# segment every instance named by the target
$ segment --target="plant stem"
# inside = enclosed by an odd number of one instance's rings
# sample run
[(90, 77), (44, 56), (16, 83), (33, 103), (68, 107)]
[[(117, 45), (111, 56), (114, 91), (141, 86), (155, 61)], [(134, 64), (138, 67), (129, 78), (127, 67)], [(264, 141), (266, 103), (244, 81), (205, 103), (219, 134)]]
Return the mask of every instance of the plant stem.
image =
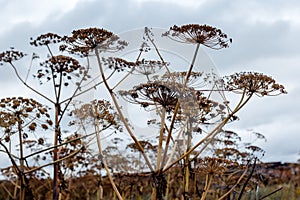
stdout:
[(188, 81), (193, 69), (196, 59), (200, 45), (200, 43), (197, 43), (197, 44), (193, 57), (192, 62), (188, 71), (186, 75), (185, 80), (185, 81), (183, 86), (184, 90), (187, 85)]
[(20, 168), (19, 168), (22, 173), (19, 175), (21, 175), (20, 180), (20, 200), (24, 200), (25, 198), (25, 186), (24, 171), (24, 164), (23, 147), (23, 142), (22, 131), (22, 127), (21, 123), (22, 123), (19, 115), (17, 115), (18, 130), (19, 136), (20, 152)]
[(99, 122), (100, 121), (96, 120), (96, 124), (94, 125), (96, 125), (97, 137), (97, 143), (100, 156), (102, 164), (103, 164), (105, 169), (110, 182), (113, 188), (113, 189), (117, 196), (119, 200), (123, 200), (123, 199), (116, 186), (113, 180), (112, 176), (110, 172), (103, 154), (101, 142), (101, 135), (99, 126)]
[(256, 162), (257, 158), (255, 158), (254, 163), (252, 167), (252, 169), (248, 177), (243, 185), (243, 186), (240, 192), (239, 196), (237, 200), (241, 200), (243, 194), (248, 183), (253, 175), (256, 165)]
[(17, 70), (15, 66), (11, 63), (10, 64), (13, 68), (18, 79), (28, 88), (40, 96), (44, 98), (50, 102), (53, 103), (55, 102), (53, 101), (49, 98), (41, 93), (30, 86), (22, 79)]
[(162, 110), (161, 119), (160, 128), (159, 141), (158, 146), (157, 159), (156, 166), (156, 170), (160, 170), (161, 166), (162, 168), (161, 164), (162, 154), (162, 149), (163, 135), (165, 127), (165, 120), (166, 108), (163, 107)]
[(234, 190), (238, 185), (246, 174), (248, 169), (246, 169), (235, 184), (232, 188), (218, 199), (218, 200), (222, 200)]
[(138, 140), (133, 133), (127, 122), (127, 121), (123, 114), (115, 96), (106, 79), (104, 72), (99, 55), (99, 53), (97, 49), (96, 48), (95, 53), (97, 58), (98, 64), (103, 82), (111, 97), (119, 115), (121, 120), (123, 123), (127, 131), (131, 137), (133, 139), (139, 150), (142, 154), (145, 160), (147, 165), (151, 171), (152, 172), (154, 172), (154, 170), (150, 161), (145, 153), (145, 152), (142, 146)]
[(205, 200), (206, 197), (210, 187), (212, 180), (212, 175), (211, 174), (207, 174), (206, 176), (206, 180), (204, 189), (204, 193), (202, 195), (201, 200)]
[(59, 163), (55, 162), (57, 161), (59, 156), (58, 155), (58, 147), (57, 149), (59, 135), (60, 135), (59, 117), (60, 110), (60, 106), (57, 102), (55, 105), (55, 127), (54, 140), (53, 157), (54, 164), (53, 165), (53, 184), (52, 188), (53, 192), (53, 197), (52, 195), (53, 200), (58, 200), (58, 182), (59, 176), (58, 178), (59, 172)]
[[(189, 181), (190, 173), (189, 169), (190, 163), (190, 155), (188, 154), (184, 159), (184, 194), (187, 195), (189, 191)], [(187, 141), (186, 148), (185, 152), (188, 152), (190, 148), (191, 142), (191, 123), (188, 123), (187, 126)], [(190, 121), (189, 117), (188, 116), (188, 121)]]

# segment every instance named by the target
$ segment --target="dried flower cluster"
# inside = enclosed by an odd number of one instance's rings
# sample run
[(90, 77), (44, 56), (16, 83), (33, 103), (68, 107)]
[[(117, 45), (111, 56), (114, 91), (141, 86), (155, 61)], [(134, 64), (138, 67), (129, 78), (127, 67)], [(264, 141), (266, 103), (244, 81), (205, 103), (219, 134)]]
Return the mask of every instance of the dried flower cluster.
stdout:
[[(218, 148), (214, 150), (215, 155), (220, 158), (229, 159), (233, 161), (242, 161), (247, 160), (247, 162), (250, 158), (249, 159), (249, 154), (248, 152), (244, 152), (240, 151), (235, 147), (225, 147), (223, 148)], [(227, 145), (229, 145), (228, 143)]]
[[(255, 146), (250, 143), (246, 143), (242, 145), (240, 144), (241, 138), (237, 133), (229, 130), (222, 130), (221, 132), (214, 140), (213, 147), (214, 145), (214, 153), (217, 157), (227, 159), (229, 160), (238, 162), (242, 164), (243, 163), (245, 164), (249, 162), (249, 160), (256, 158), (257, 159), (262, 156), (265, 152), (264, 150), (259, 147)], [(256, 135), (256, 139), (265, 139), (265, 138), (262, 134), (258, 133), (252, 133)]]
[(39, 36), (35, 39), (31, 38), (31, 40), (30, 44), (37, 47), (37, 46), (41, 46), (45, 45), (46, 46), (52, 43), (54, 44), (59, 43), (63, 41), (64, 41), (64, 37), (62, 37), (54, 33), (45, 33), (47, 34), (43, 34)]
[(86, 56), (93, 50), (97, 48), (101, 51), (117, 51), (123, 49), (127, 44), (125, 41), (119, 40), (119, 37), (111, 32), (104, 29), (96, 28), (86, 28), (88, 29), (83, 29), (75, 30), (73, 31), (71, 36), (66, 36), (64, 39), (66, 43), (65, 45), (61, 45), (60, 48), (61, 51), (65, 51), (65, 50), (71, 53), (78, 54), (83, 55), (81, 56)]
[(137, 63), (135, 62), (131, 62), (123, 59), (121, 58), (109, 57), (107, 58), (102, 58), (102, 59), (104, 66), (109, 67), (107, 68), (119, 71), (123, 71), (127, 68), (131, 69), (136, 67)]
[(39, 65), (44, 68), (39, 69), (37, 73), (37, 74), (33, 76), (41, 80), (44, 79), (49, 80), (58, 78), (61, 76), (66, 78), (64, 81), (64, 85), (68, 87), (68, 80), (72, 80), (72, 76), (80, 77), (80, 75), (84, 75), (87, 77), (86, 71), (84, 67), (80, 65), (78, 61), (75, 59), (71, 57), (62, 55), (57, 55), (59, 56), (53, 56), (44, 62)]
[(131, 69), (133, 74), (135, 72), (137, 72), (138, 74), (147, 75), (145, 76), (150, 75), (155, 73), (162, 68), (163, 68), (164, 65), (167, 65), (167, 63), (164, 63), (160, 61), (148, 60), (142, 59), (141, 61), (131, 62), (123, 59), (121, 58), (109, 57), (107, 58), (102, 58), (102, 60), (105, 66), (106, 66), (110, 69), (113, 69), (119, 71), (124, 71), (124, 69)]
[[(188, 72), (185, 71), (181, 72), (176, 72), (166, 73), (163, 75), (162, 75), (161, 79), (164, 80), (172, 82), (173, 81), (182, 85), (186, 82), (185, 81), (187, 73)], [(192, 71), (190, 75), (187, 84), (187, 86), (193, 86), (196, 82), (198, 86), (198, 83), (203, 74), (203, 72), (196, 72)]]
[(159, 81), (153, 81), (155, 82), (150, 82), (136, 86), (131, 90), (127, 91), (120, 91), (119, 94), (125, 98), (127, 100), (132, 103), (139, 104), (143, 107), (147, 107), (151, 105), (156, 105), (161, 106), (165, 108), (167, 112), (169, 112), (174, 109), (177, 103), (178, 99), (178, 94), (176, 88), (168, 83), (166, 83)]
[(226, 85), (226, 89), (233, 92), (238, 93), (242, 93), (246, 92), (247, 96), (248, 95), (256, 94), (258, 96), (271, 96), (276, 95), (283, 94), (287, 93), (283, 85), (277, 84), (275, 80), (272, 78), (268, 76), (261, 73), (253, 72), (240, 72), (242, 73), (237, 73), (230, 76), (225, 77), (225, 80), (227, 80)]
[(11, 62), (16, 61), (24, 57), (25, 56), (27, 55), (22, 52), (18, 51), (16, 51), (12, 49), (13, 50), (8, 50), (4, 52), (0, 53), (0, 65), (3, 65), (5, 63), (13, 63)]
[(66, 56), (60, 55), (58, 56), (54, 56), (49, 59), (50, 60), (45, 61), (45, 64), (48, 65), (51, 70), (56, 73), (67, 72), (65, 73), (70, 73), (80, 68), (81, 66), (78, 61), (73, 58)]
[(77, 123), (79, 123), (83, 126), (89, 123), (90, 123), (94, 124), (96, 119), (97, 119), (100, 124), (104, 129), (112, 125), (117, 129), (121, 130), (121, 128), (118, 122), (118, 115), (114, 112), (112, 107), (110, 103), (108, 101), (102, 100), (95, 100), (90, 103), (86, 104), (83, 104), (80, 108), (74, 109), (71, 113), (71, 114), (76, 116), (77, 119), (78, 117)]
[(168, 65), (168, 63), (165, 63), (160, 61), (150, 60), (145, 60), (143, 59), (140, 61), (135, 62), (138, 64), (135, 67), (135, 72), (137, 72), (139, 74), (145, 75), (145, 76), (157, 73), (159, 70), (163, 68), (163, 67)]
[[(44, 106), (36, 101), (35, 100), (21, 97), (15, 97), (11, 98), (5, 98), (0, 100), (0, 128), (4, 128), (5, 138), (6, 141), (9, 141), (10, 135), (16, 132), (17, 129), (19, 129), (18, 124), (23, 128), (23, 126), (27, 126), (29, 131), (35, 131), (38, 126), (45, 130), (46, 130), (53, 124), (48, 113), (48, 109)], [(23, 133), (23, 137), (26, 138), (28, 137), (26, 133)]]
[[(223, 118), (226, 113), (225, 111), (226, 107), (222, 104), (220, 104), (215, 101), (211, 100), (204, 96), (202, 92), (198, 91), (192, 90), (193, 93), (188, 97), (186, 97), (182, 98), (182, 103), (181, 101), (179, 116), (182, 119), (187, 117), (192, 121), (196, 122), (197, 124), (202, 123), (213, 123), (212, 119), (219, 120)], [(219, 117), (220, 119), (216, 118)]]
[(226, 159), (220, 158), (210, 157), (206, 157), (202, 159), (198, 159), (198, 166), (196, 172), (199, 173), (207, 175), (221, 175), (225, 172), (227, 171), (227, 167), (231, 164), (235, 164), (231, 161)]
[[(145, 108), (147, 108), (154, 105), (164, 107), (168, 113), (173, 111), (179, 99), (181, 100), (179, 109), (178, 114), (176, 117), (177, 122), (185, 121), (187, 119), (198, 127), (199, 124), (208, 123), (212, 123), (212, 118), (218, 119), (222, 119), (226, 113), (225, 110), (226, 106), (220, 104), (205, 97), (203, 93), (191, 87), (184, 88), (182, 84), (171, 80), (172, 74), (168, 75), (163, 75), (165, 80), (161, 80), (151, 81), (147, 83), (136, 86), (131, 90), (125, 91), (119, 91), (119, 94), (126, 100), (131, 103), (138, 104)], [(173, 74), (178, 76), (173, 77), (183, 81), (182, 76), (186, 72), (179, 72)], [(201, 73), (192, 73), (195, 79), (201, 75)], [(156, 121), (149, 120), (147, 124), (156, 124)], [(195, 130), (200, 130), (199, 128), (195, 128)]]
[(208, 25), (190, 24), (187, 25), (179, 26), (174, 25), (174, 26), (170, 28), (170, 30), (163, 34), (163, 36), (167, 36), (176, 41), (185, 43), (200, 44), (213, 49), (219, 49), (226, 48), (228, 47), (228, 43), (232, 43), (232, 39), (228, 39), (227, 35), (221, 31), (221, 30)]

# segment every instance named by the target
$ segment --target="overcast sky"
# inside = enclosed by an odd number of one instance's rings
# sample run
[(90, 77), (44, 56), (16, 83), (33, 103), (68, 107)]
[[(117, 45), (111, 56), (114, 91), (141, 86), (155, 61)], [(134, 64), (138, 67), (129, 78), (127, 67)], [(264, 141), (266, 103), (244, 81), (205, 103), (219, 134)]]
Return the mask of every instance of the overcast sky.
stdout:
[[(246, 1), (238, 0), (116, 0), (52, 0), (45, 1), (37, 0), (0, 0), (0, 52), (12, 46), (19, 50), (30, 52), (28, 43), (31, 36), (35, 37), (42, 33), (51, 32), (62, 34), (68, 34), (74, 29), (93, 27), (102, 27), (117, 34), (131, 29), (145, 27), (159, 27), (167, 29), (174, 24), (180, 25), (189, 23), (208, 24), (219, 28), (233, 38), (233, 42), (228, 49), (217, 51), (207, 50), (222, 76), (241, 71), (257, 71), (270, 75), (286, 87), (288, 94), (276, 97), (254, 98), (239, 115), (240, 121), (230, 127), (243, 132), (251, 130), (264, 134), (268, 141), (261, 146), (266, 150), (264, 161), (297, 161), (300, 148), (300, 136), (299, 132), (300, 108), (299, 104), (300, 96), (299, 78), (300, 74), (300, 52), (299, 48), (300, 40), (300, 0), (267, 0), (263, 1), (257, 0)], [(26, 95), (31, 94), (18, 84), (11, 69), (0, 67), (1, 80), (1, 92), (0, 97)]]

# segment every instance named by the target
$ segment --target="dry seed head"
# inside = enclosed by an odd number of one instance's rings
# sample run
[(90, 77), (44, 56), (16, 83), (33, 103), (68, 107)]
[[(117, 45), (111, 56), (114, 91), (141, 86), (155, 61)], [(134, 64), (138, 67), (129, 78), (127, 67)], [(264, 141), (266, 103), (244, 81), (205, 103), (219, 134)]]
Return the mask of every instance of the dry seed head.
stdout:
[(226, 159), (210, 157), (206, 157), (202, 159), (200, 159), (199, 166), (197, 169), (198, 174), (199, 173), (213, 175), (222, 174), (227, 170), (226, 166), (232, 163), (232, 162)]
[(81, 66), (77, 60), (73, 58), (67, 56), (61, 55), (57, 56), (54, 56), (52, 57), (47, 61), (46, 62), (49, 66), (54, 72), (63, 72), (70, 73), (80, 68)]
[(0, 53), (0, 65), (3, 65), (5, 63), (13, 63), (11, 62), (16, 61), (24, 57), (25, 56), (27, 55), (22, 52), (13, 50), (7, 50), (7, 51)]
[[(48, 113), (48, 109), (46, 107), (34, 100), (29, 98), (17, 98), (15, 97), (9, 98), (0, 99), (1, 105), (6, 105), (0, 107), (0, 112), (1, 120), (0, 127), (2, 127), (6, 129), (4, 130), (9, 130), (13, 127), (19, 122), (23, 123), (23, 122), (27, 120), (31, 120), (35, 117), (39, 118), (44, 117), (46, 121), (49, 120), (50, 116)], [(28, 124), (28, 127), (29, 131), (35, 131), (37, 127), (38, 126), (36, 122), (32, 122)], [(40, 126), (43, 127), (43, 125)]]
[(71, 36), (67, 37), (65, 37), (66, 45), (64, 45), (60, 46), (60, 50), (64, 51), (65, 50), (71, 52), (69, 53), (79, 54), (83, 56), (87, 56), (90, 52), (96, 48), (100, 48), (101, 51), (117, 51), (124, 48), (127, 44), (125, 41), (121, 41), (118, 36), (117, 36), (111, 32), (104, 29), (96, 28), (86, 28), (88, 29), (83, 29), (75, 30), (73, 31)]
[[(79, 120), (77, 121), (80, 122), (84, 121), (84, 123), (94, 123), (96, 118), (98, 121), (104, 128), (110, 125), (114, 125), (115, 129), (120, 129), (120, 126), (118, 122), (118, 117), (117, 113), (113, 111), (113, 109), (111, 105), (108, 101), (102, 100), (95, 100), (90, 103), (84, 104), (79, 108), (72, 110), (71, 114), (76, 116), (75, 117)], [(71, 124), (76, 124), (76, 119), (73, 123), (72, 121)]]
[(200, 44), (213, 49), (219, 49), (226, 48), (228, 47), (228, 43), (232, 43), (232, 38), (228, 39), (227, 35), (221, 31), (221, 30), (211, 26), (207, 25), (191, 24), (187, 24), (189, 25), (178, 26), (174, 25), (174, 26), (170, 28), (170, 30), (163, 34), (163, 36), (167, 36), (172, 39), (179, 42), (195, 44)]
[(57, 55), (59, 56), (53, 56), (44, 62), (40, 64), (42, 66), (41, 67), (34, 76), (35, 77), (40, 80), (41, 85), (42, 84), (44, 80), (49, 81), (53, 78), (55, 79), (60, 77), (61, 75), (63, 78), (63, 85), (68, 86), (71, 79), (76, 76), (77, 77), (85, 76), (87, 78), (86, 73), (86, 69), (82, 66), (80, 64), (77, 60), (71, 57), (62, 55)]
[(161, 62), (161, 61), (150, 60), (146, 60), (142, 59), (144, 60), (138, 61), (136, 62), (135, 71), (140, 74), (148, 76), (146, 75), (149, 75), (154, 74), (162, 68), (168, 65), (168, 63)]
[(238, 93), (242, 93), (246, 92), (247, 96), (248, 95), (256, 94), (258, 96), (271, 96), (276, 95), (283, 94), (287, 93), (283, 85), (277, 84), (274, 79), (268, 76), (261, 73), (255, 72), (243, 72), (239, 73), (236, 73), (230, 76), (225, 77), (226, 83), (226, 89), (233, 92)]
[(109, 57), (107, 58), (102, 58), (102, 60), (105, 66), (106, 66), (110, 69), (116, 70), (118, 71), (122, 71), (127, 68), (131, 69), (132, 68), (136, 67), (137, 64), (134, 62), (130, 62), (121, 58)]
[(147, 107), (151, 105), (159, 105), (165, 108), (169, 112), (174, 109), (177, 103), (178, 99), (178, 94), (173, 86), (172, 87), (169, 83), (158, 81), (153, 81), (155, 82), (150, 82), (136, 86), (131, 90), (127, 91), (121, 91), (118, 93), (128, 101), (132, 103), (139, 104), (143, 107)]
[[(176, 82), (182, 85), (186, 82), (185, 81), (187, 73), (188, 72), (184, 71), (182, 72), (177, 72), (165, 73), (161, 78), (162, 80), (171, 81), (175, 80)], [(191, 72), (191, 73), (188, 80), (187, 84), (188, 86), (192, 85), (197, 82), (198, 82), (201, 77), (202, 77), (203, 73), (204, 72)]]
[(30, 44), (37, 47), (37, 46), (41, 46), (46, 45), (46, 46), (52, 43), (59, 43), (63, 41), (64, 39), (64, 38), (54, 33), (45, 33), (47, 34), (43, 34), (39, 36), (35, 39), (31, 38), (31, 40)]
[(131, 72), (136, 72), (139, 74), (148, 75), (153, 74), (157, 71), (161, 69), (164, 65), (167, 65), (167, 63), (164, 63), (160, 61), (148, 60), (143, 59), (139, 61), (133, 62), (128, 61), (121, 58), (113, 57), (108, 57), (107, 59), (103, 58), (102, 58), (104, 65), (108, 67), (109, 69), (113, 69), (118, 71), (122, 71), (125, 69), (134, 70)]

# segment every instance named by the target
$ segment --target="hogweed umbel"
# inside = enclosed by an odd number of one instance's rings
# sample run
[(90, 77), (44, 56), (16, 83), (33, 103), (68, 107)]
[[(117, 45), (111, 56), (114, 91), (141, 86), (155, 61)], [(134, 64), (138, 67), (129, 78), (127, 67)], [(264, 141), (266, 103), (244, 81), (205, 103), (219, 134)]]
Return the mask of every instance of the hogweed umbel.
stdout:
[(232, 43), (232, 39), (230, 38), (224, 33), (221, 30), (211, 26), (207, 25), (191, 24), (186, 24), (188, 25), (179, 26), (175, 25), (171, 27), (170, 26), (170, 30), (164, 33), (163, 36), (167, 36), (172, 39), (178, 42), (193, 44), (200, 44), (213, 49), (220, 49), (229, 47), (228, 43)]
[(256, 94), (256, 95), (261, 97), (264, 96), (273, 96), (287, 93), (283, 85), (278, 84), (272, 77), (256, 72), (239, 72), (241, 73), (236, 73), (232, 75), (228, 76), (225, 77), (226, 84), (225, 88), (229, 91), (233, 91), (232, 92), (241, 94), (245, 92), (248, 95)]

